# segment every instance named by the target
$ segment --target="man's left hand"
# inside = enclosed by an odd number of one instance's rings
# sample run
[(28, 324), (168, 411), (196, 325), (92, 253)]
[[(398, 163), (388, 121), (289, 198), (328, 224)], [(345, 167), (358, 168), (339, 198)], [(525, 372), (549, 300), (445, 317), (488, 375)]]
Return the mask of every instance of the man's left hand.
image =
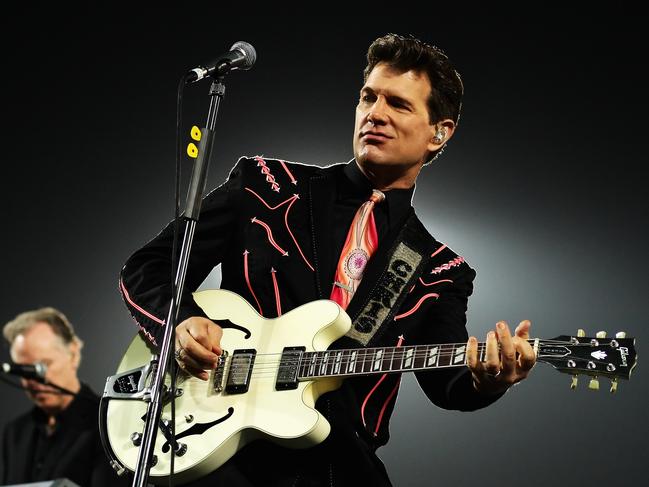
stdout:
[(496, 394), (504, 392), (513, 385), (526, 378), (536, 361), (536, 354), (528, 341), (529, 337), (530, 321), (524, 320), (516, 327), (514, 336), (512, 336), (507, 323), (503, 321), (497, 323), (495, 331), (490, 331), (487, 335), (485, 361), (483, 362), (478, 359), (478, 341), (474, 336), (470, 337), (467, 343), (467, 363), (472, 372), (474, 386), (479, 392), (487, 394)]

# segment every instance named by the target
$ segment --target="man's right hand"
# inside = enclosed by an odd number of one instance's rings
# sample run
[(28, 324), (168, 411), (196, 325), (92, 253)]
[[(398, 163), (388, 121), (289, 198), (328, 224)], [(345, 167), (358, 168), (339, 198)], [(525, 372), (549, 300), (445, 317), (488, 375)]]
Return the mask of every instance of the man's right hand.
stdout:
[(209, 376), (207, 370), (215, 369), (218, 357), (222, 352), (220, 345), (222, 334), (222, 328), (218, 325), (205, 317), (190, 317), (176, 326), (175, 349), (175, 358), (181, 369), (202, 380), (207, 380)]

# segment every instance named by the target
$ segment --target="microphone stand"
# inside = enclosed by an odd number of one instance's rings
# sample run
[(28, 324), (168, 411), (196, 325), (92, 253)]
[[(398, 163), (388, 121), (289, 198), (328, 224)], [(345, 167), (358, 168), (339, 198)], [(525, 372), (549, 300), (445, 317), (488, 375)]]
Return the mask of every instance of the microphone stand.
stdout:
[[(199, 145), (199, 151), (193, 169), (187, 197), (187, 207), (183, 217), (185, 227), (174, 284), (175, 293), (172, 293), (164, 334), (159, 353), (152, 356), (151, 363), (155, 370), (145, 421), (145, 426), (134, 475), (132, 487), (147, 487), (150, 468), (154, 466), (153, 455), (157, 428), (162, 424), (160, 419), (165, 391), (164, 380), (170, 358), (171, 340), (178, 316), (178, 307), (182, 296), (195, 229), (199, 216), (213, 142), (216, 119), (220, 102), (225, 92), (222, 76), (213, 81), (209, 91), (210, 103), (206, 126), (201, 129), (202, 133)], [(178, 446), (172, 438), (173, 454), (177, 453)]]

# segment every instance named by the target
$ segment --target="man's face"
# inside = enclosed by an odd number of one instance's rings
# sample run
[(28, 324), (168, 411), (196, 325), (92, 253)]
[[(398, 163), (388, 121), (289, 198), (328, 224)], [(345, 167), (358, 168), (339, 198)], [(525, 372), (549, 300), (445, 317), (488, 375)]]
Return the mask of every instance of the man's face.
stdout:
[[(79, 386), (77, 371), (79, 361), (77, 344), (65, 345), (47, 323), (37, 323), (23, 334), (17, 336), (11, 346), (11, 356), (13, 361), (18, 364), (29, 364), (42, 363), (47, 367), (46, 376), (47, 381), (73, 391), (77, 390)], [(27, 391), (28, 397), (40, 408), (49, 414), (54, 414), (66, 408), (71, 400), (71, 396), (52, 393), (56, 390), (34, 380), (21, 379), (22, 386), (36, 391)]]
[(381, 166), (391, 166), (391, 171), (398, 167), (406, 171), (419, 168), (425, 161), (428, 153), (441, 147), (432, 143), (436, 127), (430, 123), (427, 101), (431, 92), (431, 86), (426, 74), (409, 71), (400, 74), (383, 62), (374, 67), (360, 93), (360, 99), (356, 109), (355, 126), (353, 146), (355, 158), (361, 167), (379, 171)]

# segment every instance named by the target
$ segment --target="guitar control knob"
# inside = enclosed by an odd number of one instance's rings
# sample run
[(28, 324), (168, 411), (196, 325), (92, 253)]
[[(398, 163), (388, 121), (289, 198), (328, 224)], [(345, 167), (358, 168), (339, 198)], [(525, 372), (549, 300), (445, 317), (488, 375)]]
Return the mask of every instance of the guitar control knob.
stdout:
[(589, 385), (589, 389), (594, 390), (599, 390), (599, 382), (597, 378), (593, 378), (592, 380), (591, 378)]
[(184, 455), (187, 451), (187, 445), (183, 443), (177, 443), (177, 445), (174, 451), (175, 455), (178, 457), (180, 457)]
[(138, 432), (135, 432), (131, 434), (130, 438), (134, 446), (140, 446), (142, 439), (142, 434)]

